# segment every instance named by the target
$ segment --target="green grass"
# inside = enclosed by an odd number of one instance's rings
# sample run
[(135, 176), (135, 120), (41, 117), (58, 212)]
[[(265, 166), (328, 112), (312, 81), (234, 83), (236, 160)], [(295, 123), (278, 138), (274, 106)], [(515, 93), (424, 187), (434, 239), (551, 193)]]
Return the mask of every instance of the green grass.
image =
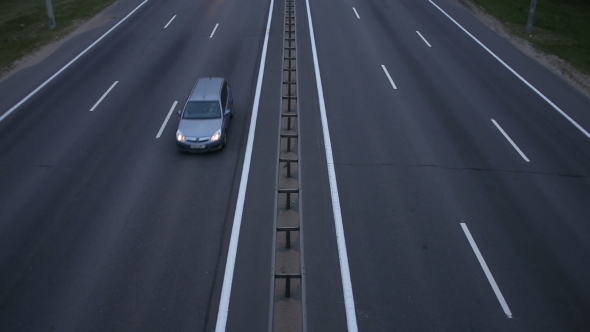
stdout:
[(484, 8), (490, 14), (506, 25), (511, 32), (532, 42), (533, 46), (543, 52), (556, 55), (565, 60), (586, 74), (590, 74), (590, 0), (538, 0), (537, 4), (532, 36), (526, 35), (526, 29), (530, 0), (471, 0)]
[(34, 51), (40, 47), (53, 41), (72, 31), (77, 22), (90, 18), (117, 0), (53, 0), (53, 5), (56, 23), (56, 29), (48, 29), (49, 21), (44, 0), (0, 0), (0, 73), (4, 72), (17, 60)]

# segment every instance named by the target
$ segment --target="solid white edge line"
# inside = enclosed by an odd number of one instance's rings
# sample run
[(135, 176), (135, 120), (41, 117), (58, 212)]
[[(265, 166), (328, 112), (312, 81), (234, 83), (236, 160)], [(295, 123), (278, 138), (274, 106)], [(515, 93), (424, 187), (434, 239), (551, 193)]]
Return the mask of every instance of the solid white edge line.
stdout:
[(165, 26), (164, 29), (166, 29), (175, 18), (177, 15), (174, 15), (170, 20)]
[(117, 85), (118, 81), (115, 81), (110, 87), (102, 96), (94, 105), (90, 110), (90, 112), (94, 111), (96, 108), (109, 93), (113, 88)]
[(356, 15), (359, 20), (360, 18), (360, 17), (356, 9), (354, 8), (356, 7), (352, 7), (354, 12), (355, 12)]
[(161, 135), (168, 122), (170, 117), (174, 110), (178, 102), (179, 101), (174, 101), (174, 102), (167, 115), (159, 131), (156, 136), (156, 138), (159, 138)]
[(381, 65), (382, 68), (384, 72), (389, 80), (391, 84), (394, 89), (398, 89), (397, 88), (395, 84), (388, 71), (384, 65)]
[(267, 24), (258, 74), (258, 79), (256, 88), (245, 154), (236, 207), (228, 251), (221, 295), (215, 331), (220, 332), (225, 331), (227, 322), (232, 285), (241, 223), (250, 167), (254, 139), (260, 99), (261, 89), (264, 73), (264, 69), (266, 61), (266, 56), (274, 3), (274, 0), (270, 0), (270, 5)]
[(309, 0), (306, 0), (307, 12), (313, 59), (316, 81), (324, 142), (328, 172), (329, 183), (334, 217), (336, 236), (343, 290), (345, 309), (348, 331), (353, 332), (358, 331), (354, 300), (345, 237), (342, 220), (341, 210), (332, 151), (323, 91), (316, 46), (313, 25), (311, 16)]
[(215, 32), (219, 25), (219, 23), (217, 23), (214, 28), (210, 36), (210, 38), (212, 38)]
[(510, 143), (513, 147), (521, 156), (526, 162), (531, 162), (521, 150), (513, 141), (509, 136), (502, 128), (494, 119), (491, 119), (491, 120), (497, 128), (504, 136)]
[(475, 254), (491, 286), (501, 305), (503, 310), (508, 318), (512, 318), (512, 314), (508, 305), (503, 296), (490, 271), (473, 238), (466, 224), (464, 223), (460, 223), (461, 226)]
[(428, 47), (432, 47), (431, 46), (428, 42), (421, 34), (419, 31), (416, 31), (417, 33), (427, 45)]
[(543, 99), (564, 117), (579, 130), (588, 138), (590, 138), (590, 133), (582, 127), (574, 120), (563, 111), (555, 104), (544, 95), (531, 84), (521, 76), (488, 48), (475, 37), (464, 28), (448, 14), (431, 0), (428, 1), (430, 2), (462, 30), (483, 48), (505, 67), (524, 83), (538, 95)]
[(61, 73), (99, 42), (122, 23), (149, 0), (145, 0), (140, 4), (119, 22), (106, 32), (94, 42), (54, 74), (29, 94), (0, 117), (0, 122), (1, 122), (19, 107), (28, 100)]

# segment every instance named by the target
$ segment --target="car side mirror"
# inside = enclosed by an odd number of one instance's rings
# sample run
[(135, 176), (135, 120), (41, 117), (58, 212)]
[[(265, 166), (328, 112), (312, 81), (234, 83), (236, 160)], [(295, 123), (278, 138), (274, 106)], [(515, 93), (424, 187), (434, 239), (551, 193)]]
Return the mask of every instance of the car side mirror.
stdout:
[(231, 110), (230, 109), (226, 109), (224, 113), (226, 115), (230, 115), (231, 114)]
[(181, 109), (178, 109), (177, 112), (178, 115), (181, 115), (182, 111)]

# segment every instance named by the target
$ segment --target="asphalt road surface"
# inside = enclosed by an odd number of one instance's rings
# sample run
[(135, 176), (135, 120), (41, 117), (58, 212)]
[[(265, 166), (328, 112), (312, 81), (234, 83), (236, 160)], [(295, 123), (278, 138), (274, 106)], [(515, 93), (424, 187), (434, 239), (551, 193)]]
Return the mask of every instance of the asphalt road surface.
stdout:
[[(296, 0), (302, 206), (307, 331), (589, 331), (590, 319), (590, 100), (482, 24), (454, 0), (329, 0)], [(221, 327), (217, 313), (229, 302), (225, 331), (266, 331), (269, 324), (275, 188), (282, 59), (284, 0), (172, 0), (160, 1), (120, 0), (104, 12), (106, 19), (95, 28), (72, 37), (44, 60), (0, 81), (0, 331), (212, 331)], [(206, 155), (179, 155), (174, 142), (177, 114), (198, 77), (225, 76), (233, 87), (235, 108), (226, 150)], [(228, 285), (227, 267), (232, 267), (230, 292), (221, 294)], [(60, 70), (90, 46), (75, 62)]]

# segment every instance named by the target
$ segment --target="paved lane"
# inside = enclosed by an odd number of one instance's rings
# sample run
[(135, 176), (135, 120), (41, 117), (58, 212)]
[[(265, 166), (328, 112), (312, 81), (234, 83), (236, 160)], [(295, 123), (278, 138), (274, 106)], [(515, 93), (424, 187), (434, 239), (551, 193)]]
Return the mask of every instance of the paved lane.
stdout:
[[(229, 229), (231, 225), (247, 127), (266, 20), (267, 2), (204, 1), (150, 1), (88, 53), (0, 125), (0, 180), (2, 195), (0, 210), (0, 275), (0, 324), (3, 330), (17, 331), (64, 330), (202, 330), (214, 326)], [(235, 116), (230, 130), (228, 147), (224, 152), (203, 156), (180, 155), (175, 151), (174, 134), (177, 119), (175, 113), (160, 137), (156, 136), (174, 101), (184, 103), (197, 77), (209, 75), (225, 76), (235, 88)], [(19, 95), (11, 83), (23, 78), (16, 75), (2, 83), (0, 89)], [(116, 85), (93, 111), (88, 112), (116, 80)], [(215, 24), (219, 24), (214, 36), (210, 37)], [(174, 14), (176, 18), (164, 29)], [(95, 36), (92, 31), (82, 37)], [(82, 43), (84, 37), (71, 42)]]
[[(590, 252), (587, 202), (590, 197), (590, 140), (462, 31), (428, 1), (345, 1), (337, 5), (324, 1), (310, 1), (335, 163), (359, 329), (370, 331), (407, 330), (487, 330), (491, 331), (586, 330), (590, 324), (584, 313), (590, 306), (590, 270), (583, 263)], [(494, 52), (584, 127), (590, 129), (589, 100), (495, 35), (456, 4), (440, 0), (442, 6)], [(508, 319), (460, 224), (466, 223), (514, 318)], [(320, 330), (324, 323), (319, 313), (309, 321), (309, 330)], [(530, 161), (525, 160), (491, 120), (495, 120)], [(329, 281), (322, 281), (329, 290)]]

